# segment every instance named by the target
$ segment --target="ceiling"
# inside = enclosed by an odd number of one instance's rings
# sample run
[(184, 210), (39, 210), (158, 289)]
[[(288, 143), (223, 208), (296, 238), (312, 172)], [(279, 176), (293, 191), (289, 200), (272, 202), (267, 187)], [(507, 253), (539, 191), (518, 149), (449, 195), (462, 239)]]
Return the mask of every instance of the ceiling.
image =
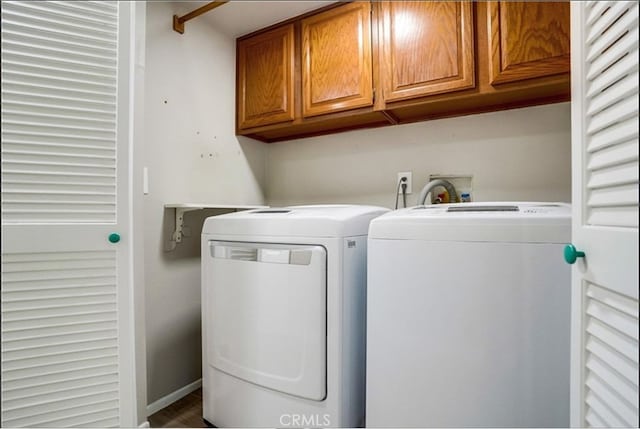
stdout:
[[(321, 7), (336, 2), (334, 1), (326, 1), (306, 0), (302, 1), (290, 0), (279, 1), (267, 0), (232, 0), (229, 2), (194, 19), (205, 20), (225, 34), (234, 38), (243, 35)], [(182, 15), (210, 2), (206, 1), (182, 1), (176, 2)]]

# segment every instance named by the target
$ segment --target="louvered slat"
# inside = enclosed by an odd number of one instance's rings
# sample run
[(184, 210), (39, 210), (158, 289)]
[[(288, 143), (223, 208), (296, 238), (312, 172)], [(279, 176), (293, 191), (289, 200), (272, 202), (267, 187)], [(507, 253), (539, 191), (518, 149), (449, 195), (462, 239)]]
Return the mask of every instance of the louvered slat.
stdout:
[(590, 354), (586, 360), (586, 367), (589, 373), (595, 374), (615, 391), (620, 393), (622, 397), (626, 400), (633, 406), (638, 407), (638, 391), (637, 387), (622, 377), (617, 371), (594, 355)]
[[(71, 360), (67, 362), (32, 368), (13, 370), (6, 375), (8, 381), (32, 379), (36, 379), (44, 375), (55, 374), (81, 370), (91, 368), (103, 367), (113, 365), (114, 357), (115, 353), (103, 357), (81, 360)], [(2, 413), (16, 409), (3, 398), (2, 405)], [(64, 402), (63, 399), (56, 395), (52, 395), (44, 399), (44, 402)], [(82, 392), (74, 392), (73, 395), (76, 396)], [(24, 408), (21, 404), (20, 408)], [(26, 397), (31, 395), (24, 395)]]
[[(40, 104), (25, 102), (18, 102), (4, 99), (2, 105), (6, 112), (14, 115), (24, 113), (47, 115), (51, 117), (74, 119), (81, 117), (98, 121), (110, 121), (115, 119), (115, 114), (107, 111), (93, 110), (77, 108), (66, 108), (59, 106), (48, 106), (45, 104)], [(41, 145), (48, 144), (52, 144), (49, 142), (40, 142)], [(75, 145), (76, 148), (81, 148), (85, 146)]]
[[(65, 423), (66, 418), (73, 421), (89, 420), (91, 415), (106, 413), (110, 416), (114, 414), (112, 410), (119, 404), (115, 399), (101, 401), (83, 401), (83, 404), (73, 407), (68, 407), (53, 411), (48, 413), (22, 417), (13, 420), (16, 426), (24, 426), (31, 427), (35, 426), (46, 427), (67, 427), (70, 425)], [(88, 426), (92, 428), (97, 426)]]
[(92, 118), (91, 112), (87, 115), (85, 112), (79, 111), (74, 115), (51, 109), (39, 109), (31, 105), (25, 109), (16, 104), (12, 105), (9, 101), (8, 103), (3, 103), (5, 114), (10, 118), (12, 117), (18, 120), (24, 120), (29, 115), (35, 116), (36, 120), (44, 120), (55, 121), (56, 124), (64, 123), (68, 125), (77, 125), (80, 120), (83, 125), (90, 124), (97, 128), (103, 126), (105, 129), (110, 130), (110, 125), (114, 119), (114, 115), (104, 115), (101, 117)]
[[(5, 361), (9, 366), (13, 363), (27, 362), (33, 359), (46, 359), (50, 357), (56, 358), (74, 353), (82, 353), (92, 350), (100, 350), (105, 353), (117, 346), (114, 338), (109, 338), (105, 337), (90, 341), (74, 342), (65, 342), (54, 345), (23, 348), (16, 348), (3, 352)], [(3, 381), (3, 393), (18, 389), (43, 388), (50, 386), (48, 383), (29, 383), (25, 384), (17, 383), (7, 383), (7, 387)], [(83, 380), (71, 378), (61, 382), (62, 384), (80, 382)], [(102, 376), (103, 374), (95, 376)]]
[(72, 50), (85, 55), (109, 57), (115, 54), (115, 45), (109, 42), (100, 44), (92, 43), (87, 43), (83, 41), (68, 37), (68, 35), (40, 29), (27, 29), (22, 26), (7, 22), (6, 28), (2, 29), (6, 34), (11, 35), (12, 40), (20, 43), (29, 44), (38, 44), (42, 46), (53, 46), (60, 49)]
[(589, 72), (587, 76), (588, 80), (592, 80), (601, 74), (618, 61), (619, 61), (622, 56), (631, 52), (638, 47), (638, 27), (632, 29), (618, 40), (616, 40), (613, 46), (607, 48), (602, 52), (594, 56), (594, 60), (592, 64), (590, 64)]
[(620, 354), (608, 347), (601, 341), (594, 337), (590, 337), (586, 342), (585, 349), (591, 354), (595, 355), (601, 360), (610, 363), (611, 367), (615, 368), (617, 373), (621, 374), (625, 380), (631, 383), (638, 378), (638, 371), (637, 366), (635, 366), (633, 362), (626, 359)]
[[(609, 2), (609, 6), (606, 11), (606, 19), (600, 19), (594, 22), (588, 32), (586, 40), (587, 43), (591, 43), (598, 39), (609, 25), (621, 16), (627, 10), (627, 5), (621, 4), (623, 2)], [(592, 10), (591, 13), (598, 13)]]
[(587, 130), (588, 134), (592, 135), (599, 131), (614, 125), (628, 118), (638, 117), (638, 100), (637, 87), (635, 90), (635, 95), (625, 98), (618, 103), (612, 97), (611, 104), (604, 105), (604, 108), (601, 108), (598, 114), (592, 115), (589, 126)]
[(585, 412), (585, 421), (592, 426), (624, 427), (636, 425), (638, 420), (638, 342), (639, 338), (638, 325), (638, 301), (593, 284), (588, 284), (585, 290), (586, 315), (584, 340), (585, 344), (585, 376), (584, 383), (586, 387), (585, 401), (587, 408)]
[[(601, 92), (593, 98), (589, 104), (589, 108), (588, 115), (593, 115), (606, 109), (607, 107), (616, 103), (634, 95), (635, 91), (634, 85), (638, 80), (638, 71), (620, 70), (625, 75), (616, 80), (606, 88), (607, 92)], [(632, 60), (637, 62), (637, 57)]]
[(2, 426), (35, 426), (80, 425), (84, 422), (118, 419), (118, 364), (116, 292), (116, 251), (37, 253), (32, 254), (16, 253), (2, 255)]
[(627, 143), (631, 146), (634, 147), (638, 137), (638, 123), (637, 118), (629, 117), (591, 136), (588, 151), (590, 155), (601, 149), (621, 143)]
[(33, 10), (37, 10), (41, 12), (38, 16), (47, 16), (60, 19), (66, 22), (71, 21), (84, 26), (96, 26), (101, 29), (107, 31), (115, 31), (117, 27), (112, 23), (110, 18), (113, 11), (106, 13), (95, 8), (79, 8), (73, 4), (79, 2), (56, 2), (48, 1), (46, 7), (42, 7), (38, 2), (30, 2), (29, 8)]
[(601, 168), (592, 172), (589, 179), (587, 186), (590, 189), (637, 183), (638, 179), (638, 160), (630, 163), (626, 163), (621, 165), (615, 165), (610, 168)]
[[(99, 365), (89, 368), (85, 367), (64, 371), (51, 372), (45, 375), (41, 375), (36, 377), (32, 377), (3, 380), (2, 385), (4, 390), (10, 391), (21, 390), (23, 393), (28, 392), (37, 391), (44, 387), (51, 388), (53, 393), (57, 388), (56, 386), (71, 382), (77, 382), (78, 385), (84, 385), (90, 382), (96, 377), (112, 375), (117, 377), (118, 371), (117, 365)], [(71, 342), (64, 345), (73, 345)], [(32, 352), (33, 348), (28, 350)]]
[(84, 2), (50, 1), (51, 4), (57, 5), (67, 11), (75, 11), (80, 16), (91, 16), (99, 18), (106, 18), (116, 11), (112, 3), (99, 1), (93, 2), (90, 1)]
[[(635, 55), (631, 54), (623, 57), (609, 68), (607, 74), (601, 74), (597, 76), (591, 81), (589, 83), (587, 97), (591, 99), (600, 95), (607, 87), (612, 85), (612, 82), (618, 83), (622, 79), (626, 77), (629, 81), (628, 75), (637, 71), (638, 67), (638, 56), (636, 51)], [(591, 105), (588, 114), (593, 114), (600, 109), (596, 109)], [(601, 97), (602, 99), (606, 99), (606, 97)]]
[(48, 97), (41, 94), (37, 95), (27, 94), (5, 90), (3, 93), (3, 101), (4, 105), (9, 107), (16, 106), (27, 107), (35, 109), (27, 111), (35, 111), (39, 108), (45, 109), (59, 113), (65, 111), (86, 112), (89, 118), (95, 113), (107, 115), (114, 117), (115, 113), (111, 102), (99, 102), (66, 96)]
[(621, 418), (614, 412), (610, 408), (603, 399), (598, 396), (594, 391), (587, 391), (585, 401), (589, 407), (589, 411), (597, 415), (600, 420), (604, 422), (603, 427), (623, 427), (627, 426)]
[(16, 40), (28, 40), (30, 41), (41, 40), (47, 43), (57, 43), (60, 47), (73, 48), (79, 52), (110, 55), (115, 54), (116, 44), (113, 40), (96, 38), (86, 36), (82, 37), (52, 28), (45, 28), (34, 25), (30, 25), (24, 21), (13, 21), (10, 16), (3, 16), (3, 34), (9, 35)]
[(600, 19), (603, 13), (607, 10), (608, 6), (606, 2), (596, 1), (588, 2), (588, 6), (590, 10), (589, 16), (587, 20), (587, 24), (592, 25), (599, 19)]
[[(621, 10), (623, 13), (618, 20), (610, 21), (612, 20), (603, 20), (604, 24), (603, 25), (607, 27), (606, 32), (600, 31), (599, 37), (594, 40), (591, 47), (591, 51), (587, 56), (587, 61), (593, 61), (597, 55), (613, 43), (627, 31), (633, 24), (634, 14), (637, 15), (637, 4), (625, 10), (624, 5), (618, 5), (623, 7)], [(603, 2), (601, 6), (603, 9), (608, 7), (606, 2)]]
[[(637, 319), (639, 307), (638, 301), (615, 293), (609, 290), (593, 285), (592, 285), (587, 288), (587, 295), (588, 297), (603, 303), (612, 308), (620, 312), (620, 313)], [(631, 330), (625, 333), (633, 336), (634, 338), (638, 339), (637, 325), (635, 330)]]
[(610, 147), (606, 147), (596, 153), (590, 157), (587, 167), (588, 171), (592, 171), (612, 166), (633, 162), (638, 160), (639, 151), (637, 145), (629, 144), (616, 144)]
[(587, 31), (585, 56), (587, 62), (585, 72), (587, 78), (586, 99), (586, 161), (587, 167), (586, 219), (589, 225), (638, 227), (638, 170), (639, 166), (638, 147), (638, 59), (638, 4), (634, 2), (599, 2), (587, 10), (586, 22), (591, 25)]
[[(22, 273), (28, 270), (32, 272), (43, 271), (49, 272), (54, 271), (68, 271), (69, 267), (61, 267), (58, 262), (66, 260), (59, 258), (59, 259), (45, 260), (21, 261), (15, 261), (10, 265), (5, 266), (5, 270), (4, 273), (11, 273), (15, 272)], [(89, 269), (115, 267), (115, 262), (111, 258), (103, 257), (98, 258), (94, 256), (93, 258), (83, 258), (73, 261), (73, 267), (72, 272), (76, 272), (81, 269)], [(21, 288), (20, 291), (4, 290), (1, 292), (9, 294), (13, 292), (20, 292), (25, 290)]]
[(587, 332), (594, 337), (599, 338), (607, 345), (631, 360), (638, 355), (638, 343), (624, 334), (612, 329), (604, 323), (594, 318), (590, 318), (587, 324)]
[[(80, 395), (62, 400), (56, 401), (51, 401), (34, 406), (25, 407), (9, 410), (3, 410), (3, 414), (6, 415), (5, 421), (7, 425), (14, 426), (42, 426), (49, 422), (85, 415), (90, 415), (94, 413), (94, 407), (87, 409), (79, 416), (77, 414), (77, 409), (84, 405), (98, 405), (118, 399), (117, 391), (112, 389), (106, 389), (103, 391), (88, 395)], [(113, 414), (118, 413), (112, 409)], [(57, 417), (54, 421), (51, 417)], [(55, 427), (55, 424), (49, 423)]]
[(599, 397), (603, 399), (610, 409), (615, 410), (615, 414), (622, 420), (625, 422), (626, 426), (632, 426), (633, 422), (637, 421), (637, 414), (634, 413), (634, 407), (630, 404), (622, 397), (617, 394), (612, 388), (608, 386), (606, 382), (593, 374), (588, 374), (585, 383), (588, 389), (595, 393)]
[[(39, 394), (52, 394), (59, 390), (66, 390), (84, 386), (88, 383), (97, 385), (100, 384), (117, 382), (117, 374), (109, 374), (105, 375), (100, 375), (92, 377), (87, 377), (81, 380), (69, 380), (55, 384), (46, 384), (34, 387), (28, 387), (30, 394), (38, 395)], [(8, 399), (24, 396), (23, 392), (24, 388), (16, 388), (12, 389), (5, 389), (2, 394)]]
[(117, 25), (116, 10), (100, 19), (96, 20), (86, 16), (80, 17), (67, 13), (56, 10), (55, 3), (50, 4), (44, 1), (3, 1), (2, 16), (3, 20), (9, 20), (20, 23), (21, 22), (32, 23), (41, 28), (45, 28), (58, 29), (73, 34), (105, 40), (116, 40)]
[(116, 181), (116, 114), (117, 54), (117, 9), (114, 2), (34, 2), (5, 1), (2, 8), (2, 223), (115, 223)]
[(103, 428), (114, 427), (118, 427), (118, 418), (117, 414), (107, 408), (103, 411), (88, 413), (90, 414), (82, 413), (75, 416), (69, 417), (63, 419), (51, 420), (46, 422), (42, 422), (39, 424), (43, 426), (62, 427), (98, 427)]
[(589, 427), (602, 428), (606, 427), (605, 423), (598, 415), (593, 412), (593, 410), (589, 410), (586, 415), (585, 420), (589, 426)]
[(41, 57), (64, 64), (75, 64), (84, 65), (107, 71), (116, 68), (115, 57), (111, 58), (98, 55), (84, 51), (78, 51), (77, 47), (64, 47), (38, 39), (30, 40), (22, 37), (17, 40), (12, 40), (3, 42), (3, 46), (5, 54), (12, 54), (12, 56), (23, 55), (30, 58), (36, 58)]
[(614, 206), (612, 207), (594, 207), (590, 208), (588, 216), (586, 220), (588, 224), (627, 227), (638, 227), (639, 225), (638, 217), (639, 213), (638, 208), (634, 206)]
[(604, 206), (617, 207), (628, 205), (632, 205), (636, 206), (638, 202), (637, 185), (630, 185), (626, 186), (617, 186), (609, 188), (594, 189), (589, 192), (588, 204), (589, 208)]

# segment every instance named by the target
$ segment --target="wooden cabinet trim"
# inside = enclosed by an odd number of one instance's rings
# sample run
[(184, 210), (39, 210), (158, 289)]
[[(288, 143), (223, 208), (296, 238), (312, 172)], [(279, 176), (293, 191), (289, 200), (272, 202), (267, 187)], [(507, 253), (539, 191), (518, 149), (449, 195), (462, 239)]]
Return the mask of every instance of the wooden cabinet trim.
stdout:
[(385, 102), (394, 102), (414, 98), (467, 89), (475, 87), (475, 68), (473, 3), (467, 1), (455, 2), (457, 8), (456, 17), (457, 21), (456, 42), (456, 62), (457, 74), (447, 77), (440, 78), (425, 82), (419, 82), (409, 85), (401, 85), (396, 78), (394, 59), (392, 33), (392, 8), (394, 4), (403, 4), (386, 1), (379, 3), (378, 8), (381, 22), (379, 26), (381, 43), (379, 45), (381, 68), (381, 85), (384, 91), (383, 95)]
[[(304, 19), (301, 24), (302, 42), (302, 117), (309, 117), (373, 105), (372, 57), (371, 34), (371, 6), (369, 2), (353, 2)], [(313, 65), (312, 63), (314, 54), (312, 50), (313, 41), (311, 36), (312, 26), (325, 22), (336, 17), (351, 13), (358, 14), (358, 74), (358, 89), (352, 95), (335, 98), (328, 97), (325, 99), (314, 101), (313, 96), (314, 89), (313, 85), (320, 85), (321, 76), (314, 75)], [(321, 82), (327, 85), (336, 84), (333, 82)]]
[[(505, 58), (504, 48), (508, 43), (507, 36), (503, 29), (506, 25), (501, 12), (501, 1), (489, 1), (488, 6), (487, 20), (488, 42), (490, 55), (491, 83), (493, 85), (524, 80), (534, 78), (566, 73), (570, 72), (570, 52), (561, 55), (517, 64), (508, 64)], [(569, 36), (569, 30), (567, 27), (566, 32), (567, 39)]]
[[(294, 120), (294, 27), (292, 23), (258, 35), (252, 38), (239, 41), (237, 51), (238, 58), (237, 63), (237, 100), (238, 128), (243, 129), (292, 121)], [(279, 65), (273, 64), (274, 80), (279, 78), (278, 73), (281, 73), (281, 85), (282, 93), (269, 95), (280, 98), (276, 101), (277, 107), (254, 114), (249, 114), (248, 109), (254, 101), (248, 99), (247, 78), (247, 52), (250, 48), (274, 40), (279, 40), (282, 45), (282, 54)], [(263, 98), (266, 94), (260, 94)], [(257, 96), (255, 93), (250, 96)]]

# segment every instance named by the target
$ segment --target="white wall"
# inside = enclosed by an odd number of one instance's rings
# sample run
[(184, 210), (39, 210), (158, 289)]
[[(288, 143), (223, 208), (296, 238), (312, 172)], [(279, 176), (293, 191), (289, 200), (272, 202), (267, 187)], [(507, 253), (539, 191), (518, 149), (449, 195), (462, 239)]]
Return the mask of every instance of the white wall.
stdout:
[(570, 201), (570, 109), (568, 103), (506, 111), (383, 128), (350, 132), (267, 145), (234, 135), (235, 99), (235, 39), (218, 32), (206, 19), (195, 19), (187, 23), (185, 34), (180, 36), (171, 29), (171, 15), (186, 13), (189, 5), (148, 1), (145, 94), (145, 144), (144, 163), (149, 169), (150, 193), (144, 197), (144, 221), (145, 284), (148, 402), (152, 403), (201, 377), (199, 236), (202, 219), (212, 212), (187, 213), (186, 223), (193, 231), (173, 252), (166, 251), (174, 223), (173, 212), (163, 208), (164, 203), (197, 202), (280, 205), (314, 203), (363, 203), (391, 207), (394, 202), (397, 171), (413, 171), (414, 193), (408, 200), (411, 205), (430, 174), (473, 174), (474, 200), (533, 200)]
[(185, 35), (172, 31), (171, 25), (173, 13), (184, 14), (177, 3), (147, 2), (145, 108), (145, 148), (144, 163), (149, 169), (150, 193), (144, 197), (145, 264), (148, 402), (153, 402), (201, 377), (200, 308), (200, 263), (199, 238), (202, 219), (206, 213), (188, 213), (185, 224), (192, 228), (191, 234), (172, 252), (165, 251), (172, 230), (173, 212), (162, 208), (165, 203), (200, 202), (235, 204), (261, 204), (264, 200), (261, 184), (264, 176), (265, 145), (248, 139), (241, 140), (234, 135), (235, 99), (235, 39), (218, 33), (206, 20), (196, 19), (187, 23)]
[(431, 174), (473, 174), (473, 197), (475, 201), (505, 200), (560, 201), (569, 202), (571, 197), (570, 180), (570, 102), (551, 105), (533, 107), (374, 129), (356, 131), (272, 144), (268, 146), (266, 180), (267, 200), (270, 205), (280, 205), (318, 203), (361, 203), (392, 207), (395, 201), (397, 172), (413, 171), (413, 194), (408, 197), (408, 205), (414, 205), (420, 190)]

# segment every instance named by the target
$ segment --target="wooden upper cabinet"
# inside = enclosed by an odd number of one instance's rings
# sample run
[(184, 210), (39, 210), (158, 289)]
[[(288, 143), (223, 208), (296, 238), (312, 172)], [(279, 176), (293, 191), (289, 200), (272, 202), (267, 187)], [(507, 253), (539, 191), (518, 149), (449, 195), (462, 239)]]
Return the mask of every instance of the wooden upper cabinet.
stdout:
[(371, 44), (371, 7), (369, 2), (353, 2), (325, 11), (302, 20), (302, 102), (303, 116), (308, 117), (373, 105), (373, 94)]
[(568, 100), (570, 95), (570, 38), (568, 1), (424, 1), (373, 0), (335, 3), (237, 39), (237, 133), (266, 141), (276, 141), (364, 127), (394, 124)]
[(294, 120), (294, 27), (292, 23), (243, 40), (238, 41), (237, 48), (238, 59), (237, 64), (237, 107), (238, 127), (242, 129), (290, 121)]
[(405, 1), (386, 1), (379, 4), (381, 34), (380, 38), (381, 72), (380, 79), (384, 93), (384, 100), (388, 102), (470, 88), (475, 85), (473, 21), (473, 3), (466, 1), (457, 2)]
[(521, 2), (501, 1), (499, 2), (490, 2), (488, 6), (488, 25), (491, 77), (491, 84), (497, 84), (565, 73), (570, 73), (570, 2)]

